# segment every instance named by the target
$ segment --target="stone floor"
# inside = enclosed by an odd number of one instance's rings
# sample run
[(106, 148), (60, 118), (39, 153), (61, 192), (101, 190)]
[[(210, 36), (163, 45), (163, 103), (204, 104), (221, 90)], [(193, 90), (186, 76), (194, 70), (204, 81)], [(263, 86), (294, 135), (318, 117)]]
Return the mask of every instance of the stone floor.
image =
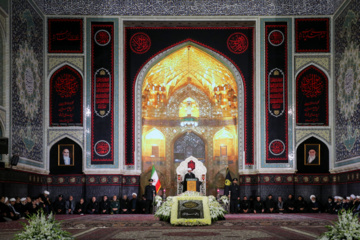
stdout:
[[(196, 227), (187, 227), (171, 226), (169, 223), (157, 220), (153, 215), (87, 215), (83, 216), (73, 215), (68, 216), (64, 215), (55, 217), (62, 222), (63, 229), (69, 231), (76, 239), (93, 240), (91, 239), (112, 240), (149, 239), (189, 239), (239, 239), (264, 240), (287, 239), (299, 239), (303, 240), (314, 239), (326, 231), (325, 225), (331, 224), (337, 217), (336, 215), (322, 214), (234, 214), (230, 215), (226, 215), (226, 220), (216, 222), (210, 226)], [(0, 240), (13, 238), (14, 234), (22, 229), (21, 222), (26, 222), (26, 219), (14, 222), (0, 223)]]

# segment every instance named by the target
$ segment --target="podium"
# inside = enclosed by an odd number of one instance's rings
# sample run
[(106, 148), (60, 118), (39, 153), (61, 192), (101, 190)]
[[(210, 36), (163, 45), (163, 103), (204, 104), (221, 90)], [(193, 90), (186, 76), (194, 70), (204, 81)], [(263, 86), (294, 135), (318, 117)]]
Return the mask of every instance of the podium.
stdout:
[(188, 191), (197, 191), (197, 183), (198, 179), (196, 178), (188, 178), (187, 180), (186, 178), (187, 190)]

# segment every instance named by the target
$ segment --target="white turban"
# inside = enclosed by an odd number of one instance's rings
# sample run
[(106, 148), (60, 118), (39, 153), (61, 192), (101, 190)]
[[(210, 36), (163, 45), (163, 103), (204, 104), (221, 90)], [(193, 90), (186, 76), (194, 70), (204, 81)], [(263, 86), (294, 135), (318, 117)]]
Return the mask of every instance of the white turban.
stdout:
[(133, 193), (131, 194), (137, 196), (137, 194), (135, 193)]
[(360, 196), (359, 195), (355, 197), (358, 199), (360, 199)]
[(191, 171), (193, 169), (191, 168), (186, 169)]
[(352, 194), (349, 196), (353, 199), (357, 198), (356, 197), (354, 194)]
[(4, 202), (5, 204), (8, 200), (8, 198), (6, 196)]
[(11, 202), (15, 201), (14, 202), (17, 200), (15, 198), (11, 198), (10, 201)]
[(44, 194), (50, 195), (50, 192), (46, 190), (45, 189)]
[(26, 201), (26, 198), (24, 197), (20, 199), (21, 202)]
[(349, 195), (348, 197), (346, 197), (347, 200), (351, 200), (350, 199)]
[(310, 198), (310, 199), (315, 198), (316, 198), (315, 195), (311, 195)]

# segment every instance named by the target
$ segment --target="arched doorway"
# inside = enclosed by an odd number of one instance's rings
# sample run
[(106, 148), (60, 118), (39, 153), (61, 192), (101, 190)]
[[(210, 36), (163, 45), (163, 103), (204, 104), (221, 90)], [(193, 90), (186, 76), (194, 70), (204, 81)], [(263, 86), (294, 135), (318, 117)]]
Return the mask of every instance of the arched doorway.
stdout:
[(180, 162), (191, 156), (195, 157), (196, 158), (204, 163), (205, 159), (205, 143), (203, 139), (194, 133), (192, 132), (186, 132), (186, 133), (179, 137), (174, 143), (173, 151), (174, 153), (174, 159), (175, 163)]
[[(231, 148), (233, 158), (232, 163), (235, 167), (234, 172), (238, 172), (239, 167), (243, 167), (242, 158), (243, 154), (238, 154), (239, 151), (244, 151), (244, 104), (238, 104), (244, 102), (244, 88), (240, 74), (235, 67), (225, 58), (219, 54), (190, 41), (165, 51), (155, 57), (145, 65), (138, 75), (136, 86), (136, 94), (142, 98), (136, 97), (136, 108), (141, 108), (141, 111), (135, 111), (135, 141), (135, 163), (140, 165), (143, 173), (148, 170), (144, 160), (149, 158), (148, 153), (144, 152), (146, 142), (143, 137), (150, 129), (155, 128), (164, 133), (165, 145), (165, 168), (159, 166), (157, 170), (166, 178), (166, 184), (161, 183), (166, 189), (175, 188), (176, 178), (174, 172), (176, 160), (179, 162), (187, 156), (196, 154), (199, 159), (206, 162), (208, 169), (207, 179), (213, 182), (216, 174), (224, 167), (228, 167), (228, 161), (224, 164), (219, 161), (214, 161), (213, 140), (215, 134), (225, 127), (231, 129), (232, 141)], [(197, 145), (191, 140), (184, 144), (185, 139), (190, 135), (193, 139), (203, 139), (203, 144)], [(209, 182), (208, 186), (214, 185)], [(155, 160), (154, 165), (158, 166)], [(212, 194), (211, 189), (208, 193)]]

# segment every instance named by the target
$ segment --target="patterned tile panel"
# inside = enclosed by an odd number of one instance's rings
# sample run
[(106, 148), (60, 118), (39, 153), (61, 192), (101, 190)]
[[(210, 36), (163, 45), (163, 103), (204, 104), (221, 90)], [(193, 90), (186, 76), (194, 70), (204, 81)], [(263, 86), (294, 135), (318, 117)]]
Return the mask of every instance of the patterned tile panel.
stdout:
[(296, 140), (295, 144), (297, 145), (308, 138), (312, 136), (314, 136), (323, 140), (327, 140), (325, 141), (329, 144), (331, 144), (331, 130), (329, 129), (320, 129), (312, 128), (310, 129), (297, 129), (296, 132)]
[(322, 67), (329, 73), (330, 73), (331, 69), (331, 61), (330, 56), (322, 57), (304, 56), (299, 56), (295, 57), (295, 73), (299, 72), (298, 71), (304, 67), (309, 64), (316, 64)]
[(335, 18), (335, 80), (335, 128), (336, 161), (335, 166), (342, 166), (355, 163), (360, 161), (360, 122), (357, 120), (360, 119), (360, 41), (359, 37), (360, 33), (360, 6), (359, 1), (351, 0), (348, 5), (343, 7), (342, 11)]
[(27, 1), (19, 0), (10, 1), (12, 5), (11, 26), (12, 53), (11, 60), (12, 69), (11, 90), (11, 103), (12, 107), (11, 118), (11, 129), (12, 153), (17, 154), (23, 157), (39, 162), (43, 162), (43, 138), (44, 134), (43, 123), (44, 109), (43, 100), (43, 54), (44, 56), (43, 47), (43, 16), (38, 12), (36, 8)]
[(64, 64), (65, 64), (69, 63), (76, 67), (83, 72), (84, 70), (84, 61), (83, 57), (71, 56), (55, 56), (53, 57), (49, 57), (48, 60), (48, 74), (54, 69), (55, 69)]
[(86, 0), (52, 0), (48, 1), (40, 0), (34, 0), (45, 14), (52, 15), (121, 15), (134, 16), (138, 15), (145, 16), (209, 16), (262, 15), (332, 15), (344, 0), (265, 0), (261, 1), (257, 0), (184, 0), (180, 1), (176, 0)]
[(48, 130), (48, 145), (52, 145), (51, 144), (60, 140), (63, 138), (68, 137), (70, 137), (76, 140), (80, 143), (81, 146), (83, 146), (84, 142), (84, 134), (82, 129), (52, 129)]

